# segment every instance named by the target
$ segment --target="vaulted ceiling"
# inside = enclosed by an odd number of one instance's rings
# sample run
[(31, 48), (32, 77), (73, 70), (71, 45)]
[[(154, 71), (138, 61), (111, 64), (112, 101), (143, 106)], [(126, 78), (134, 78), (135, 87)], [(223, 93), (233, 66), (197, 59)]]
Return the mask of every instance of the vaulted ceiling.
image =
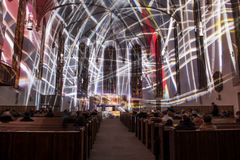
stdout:
[(60, 20), (71, 37), (80, 39), (86, 37), (95, 41), (101, 41), (101, 42), (114, 39), (120, 43), (128, 39), (132, 39), (136, 38), (141, 41), (142, 44), (146, 45), (146, 35), (156, 32), (164, 38), (167, 34), (169, 30), (169, 25), (174, 21), (179, 21), (179, 16), (176, 10), (178, 4), (178, 0), (172, 1), (146, 0), (148, 1), (124, 0), (119, 1), (111, 0), (62, 0), (58, 1), (54, 0), (36, 0), (37, 21), (40, 22), (47, 12), (52, 14), (51, 20), (56, 19)]

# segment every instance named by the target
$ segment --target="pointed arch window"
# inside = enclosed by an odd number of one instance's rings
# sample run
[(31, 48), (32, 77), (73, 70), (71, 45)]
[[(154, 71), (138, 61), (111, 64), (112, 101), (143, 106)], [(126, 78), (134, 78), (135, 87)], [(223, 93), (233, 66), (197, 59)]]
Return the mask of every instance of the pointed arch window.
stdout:
[(117, 80), (116, 75), (117, 77), (116, 72), (117, 67), (116, 60), (116, 49), (112, 46), (108, 46), (110, 47), (105, 48), (104, 53), (104, 66), (103, 70), (104, 70), (103, 76), (104, 78), (103, 83), (103, 87), (104, 93), (116, 93), (116, 82)]
[(77, 92), (77, 96), (78, 98), (87, 97), (88, 95), (88, 90), (89, 74), (88, 76), (89, 70), (89, 47), (84, 44), (85, 43), (80, 43), (79, 47), (78, 60), (78, 79)]
[(142, 59), (141, 46), (137, 44), (135, 44), (131, 50), (131, 82), (131, 91), (132, 97), (137, 98), (142, 98)]

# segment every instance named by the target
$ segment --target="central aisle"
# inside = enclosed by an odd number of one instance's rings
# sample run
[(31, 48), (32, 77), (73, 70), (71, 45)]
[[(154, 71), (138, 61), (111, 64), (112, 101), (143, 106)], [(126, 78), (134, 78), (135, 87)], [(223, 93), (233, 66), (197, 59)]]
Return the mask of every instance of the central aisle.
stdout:
[(97, 137), (94, 145), (93, 146), (93, 151), (92, 149), (90, 160), (154, 160), (154, 157), (152, 153), (137, 139), (133, 133), (129, 132), (128, 132), (127, 128), (122, 125), (119, 119), (107, 119), (102, 121), (99, 133), (98, 132)]

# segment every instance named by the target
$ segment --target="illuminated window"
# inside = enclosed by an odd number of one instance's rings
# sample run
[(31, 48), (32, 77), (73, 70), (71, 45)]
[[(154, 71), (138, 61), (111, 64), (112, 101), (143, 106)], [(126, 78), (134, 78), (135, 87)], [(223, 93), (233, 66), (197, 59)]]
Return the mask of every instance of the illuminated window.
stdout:
[(142, 59), (141, 46), (137, 44), (135, 44), (132, 49), (131, 52), (131, 60), (132, 64), (131, 71), (131, 89), (132, 97), (137, 98), (142, 98)]
[(106, 48), (105, 47), (104, 56), (104, 68), (103, 79), (104, 77), (103, 83), (104, 93), (116, 93), (116, 80), (117, 82), (116, 75), (117, 66), (116, 61), (116, 49), (114, 47), (110, 46)]

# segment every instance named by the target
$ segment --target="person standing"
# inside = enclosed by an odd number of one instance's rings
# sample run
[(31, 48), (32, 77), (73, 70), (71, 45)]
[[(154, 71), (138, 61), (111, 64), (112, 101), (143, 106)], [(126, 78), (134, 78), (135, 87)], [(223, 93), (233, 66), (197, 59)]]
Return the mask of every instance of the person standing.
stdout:
[(213, 117), (219, 116), (219, 109), (217, 105), (213, 102), (212, 101), (212, 106), (213, 108), (211, 113)]

